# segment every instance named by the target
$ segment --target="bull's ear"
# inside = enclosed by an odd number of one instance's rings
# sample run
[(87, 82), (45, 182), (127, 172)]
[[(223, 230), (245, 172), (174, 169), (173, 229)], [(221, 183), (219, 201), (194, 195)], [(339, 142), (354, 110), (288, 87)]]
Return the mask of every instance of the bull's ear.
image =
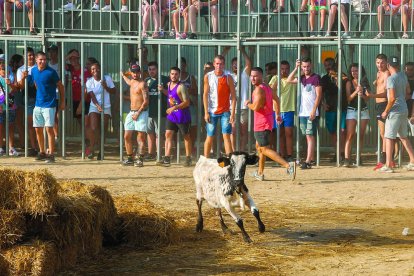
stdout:
[(259, 161), (259, 157), (255, 154), (250, 154), (252, 155), (248, 155), (247, 158), (246, 164), (250, 165), (254, 165), (255, 164)]
[(222, 156), (221, 158), (220, 156), (217, 160), (218, 163), (221, 168), (222, 166), (222, 168), (227, 166), (230, 165), (230, 159), (226, 157)]

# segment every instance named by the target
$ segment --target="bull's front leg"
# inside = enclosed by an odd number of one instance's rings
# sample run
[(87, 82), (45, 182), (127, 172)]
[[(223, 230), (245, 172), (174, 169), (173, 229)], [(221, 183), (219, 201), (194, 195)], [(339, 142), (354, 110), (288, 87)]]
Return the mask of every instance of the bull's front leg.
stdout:
[(240, 229), (241, 230), (244, 241), (248, 243), (252, 242), (252, 241), (247, 233), (244, 228), (243, 221), (240, 216), (237, 215), (234, 209), (231, 205), (230, 202), (226, 201), (225, 206), (224, 206), (227, 211), (235, 221), (237, 225)]
[(216, 213), (219, 218), (221, 228), (224, 234), (228, 233), (233, 234), (231, 230), (230, 231), (224, 221), (221, 210), (221, 208), (217, 208), (216, 211)]
[(249, 208), (256, 219), (258, 223), (258, 229), (260, 233), (263, 233), (265, 230), (265, 226), (261, 220), (259, 211), (256, 206), (252, 198), (249, 194), (248, 192), (243, 189), (242, 190), (242, 196), (246, 206)]
[(202, 232), (203, 228), (203, 218), (201, 209), (202, 207), (202, 199), (197, 199), (196, 201), (198, 209), (198, 218), (196, 228), (196, 232)]

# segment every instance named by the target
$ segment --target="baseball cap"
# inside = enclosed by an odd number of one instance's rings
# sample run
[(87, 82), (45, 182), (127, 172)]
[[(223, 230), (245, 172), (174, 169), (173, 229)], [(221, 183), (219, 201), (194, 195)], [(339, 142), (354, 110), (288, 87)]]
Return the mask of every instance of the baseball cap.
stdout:
[(136, 62), (132, 62), (130, 65), (130, 71), (133, 72), (140, 72), (140, 67), (138, 63)]
[(396, 56), (392, 56), (389, 60), (389, 62), (388, 62), (391, 66), (396, 67), (394, 66), (398, 66), (400, 65), (400, 61), (398, 57)]
[(58, 50), (58, 46), (54, 44), (52, 44), (48, 47), (48, 51), (53, 50), (57, 51)]
[(4, 54), (0, 54), (0, 60), (4, 60), (3, 61), (5, 60), (5, 55)]

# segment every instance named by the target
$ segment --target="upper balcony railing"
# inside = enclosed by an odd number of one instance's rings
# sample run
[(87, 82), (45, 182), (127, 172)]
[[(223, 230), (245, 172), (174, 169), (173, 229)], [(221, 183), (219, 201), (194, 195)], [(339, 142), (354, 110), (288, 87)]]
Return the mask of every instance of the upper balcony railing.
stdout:
[[(307, 39), (318, 38), (323, 39), (337, 35), (338, 26), (337, 20), (338, 16), (337, 5), (321, 5), (326, 2), (331, 2), (335, 0), (315, 0), (320, 6), (309, 6), (307, 0), (243, 0), (239, 1), (231, 0), (222, 1), (218, 0), (141, 0), (137, 1), (129, 0), (21, 0), (21, 5), (4, 0), (0, 0), (1, 8), (1, 22), (3, 34), (26, 35), (39, 33), (43, 30), (47, 33), (66, 36), (91, 35), (97, 36), (102, 35), (106, 38), (129, 37), (140, 37), (144, 39), (233, 39), (239, 31), (242, 38), (263, 37)], [(402, 6), (387, 5), (387, 0), (339, 0), (343, 2), (351, 2), (341, 6), (342, 20), (342, 31), (340, 35), (345, 39), (372, 38), (407, 38), (414, 37), (413, 28), (414, 14), (412, 0), (401, 0)], [(395, 3), (399, 0), (388, 0)]]

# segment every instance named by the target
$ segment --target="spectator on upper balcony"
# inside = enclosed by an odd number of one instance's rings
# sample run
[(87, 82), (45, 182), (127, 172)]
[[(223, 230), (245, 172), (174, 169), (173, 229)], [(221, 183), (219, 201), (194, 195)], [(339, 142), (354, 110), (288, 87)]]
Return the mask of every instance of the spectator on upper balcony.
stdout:
[[(309, 12), (309, 21), (310, 33), (310, 37), (316, 37), (316, 36), (320, 37), (324, 35), (324, 29), (325, 21), (328, 11), (327, 0), (303, 0), (301, 5), (305, 4), (306, 6), (309, 2), (308, 8)], [(320, 25), (319, 32), (315, 32), (315, 28), (316, 16), (318, 12), (319, 10), (320, 16)]]
[[(236, 15), (237, 13), (238, 1), (236, 0), (231, 0), (231, 13), (232, 15)], [(247, 8), (248, 6), (249, 11), (255, 11), (254, 5), (254, 1), (258, 1), (256, 0), (246, 0), (245, 5)], [(266, 0), (261, 0), (262, 11), (265, 12), (269, 11), (268, 10), (266, 2)], [(283, 1), (285, 0), (281, 0)]]
[(219, 39), (218, 32), (218, 0), (191, 0), (191, 4), (189, 8), (189, 20), (191, 31), (192, 32), (189, 37), (189, 39), (197, 39), (197, 15), (199, 12), (201, 16), (205, 15), (209, 15), (211, 12), (212, 24), (212, 39)]
[[(273, 11), (274, 13), (278, 13), (286, 11), (285, 10), (285, 0), (276, 0), (275, 2), (276, 6), (275, 4), (275, 9)], [(251, 1), (253, 0), (249, 0)]]
[[(170, 32), (170, 36), (174, 37), (174, 35), (176, 39), (186, 39), (188, 30), (188, 4), (190, 0), (165, 0), (162, 2), (161, 19), (161, 27), (165, 26), (165, 18), (171, 18), (172, 24), (172, 28)], [(184, 22), (183, 31), (184, 32), (180, 33), (180, 16), (182, 16)], [(164, 33), (161, 30), (160, 33)]]
[(390, 16), (402, 15), (401, 19), (402, 23), (403, 31), (402, 39), (410, 38), (407, 33), (409, 19), (408, 4), (409, 0), (382, 0), (382, 4), (379, 5), (377, 9), (378, 13), (378, 24), (379, 32), (375, 38), (379, 39), (384, 37), (383, 30), (383, 25), (384, 15), (392, 15)]
[[(341, 8), (341, 11), (340, 20), (342, 24), (344, 31), (343, 35), (342, 33), (342, 38), (350, 38), (349, 29), (349, 24), (348, 20), (350, 7), (350, 0), (340, 0)], [(338, 2), (339, 0), (327, 0), (331, 3), (329, 3), (330, 9), (329, 13), (328, 28), (325, 37), (329, 37), (331, 34), (336, 15), (338, 11)]]
[[(67, 4), (63, 6), (63, 9), (66, 10), (73, 10), (76, 8), (73, 3), (73, 0), (67, 0)], [(101, 11), (111, 11), (111, 4), (110, 0), (105, 0), (104, 3), (105, 3), (104, 7), (102, 7)], [(121, 7), (120, 11), (123, 12), (128, 12), (127, 0), (121, 0)], [(100, 6), (99, 4), (99, 0), (95, 0), (92, 5), (92, 10), (99, 10)]]
[(153, 33), (152, 38), (159, 38), (160, 23), (159, 6), (160, 5), (159, 0), (143, 0), (142, 3), (142, 12), (143, 10), (142, 25), (143, 28), (142, 33), (142, 39), (144, 39), (148, 37), (147, 32), (146, 34), (150, 21), (150, 16), (152, 16), (154, 28), (154, 32)]
[(4, 34), (11, 35), (12, 33), (11, 25), (12, 17), (12, 11), (15, 7), (16, 11), (20, 11), (24, 9), (27, 10), (29, 22), (29, 30), (31, 35), (35, 35), (38, 33), (35, 31), (34, 24), (34, 9), (38, 7), (40, 3), (39, 2), (41, 1), (37, 0), (0, 0), (0, 7), (1, 5), (0, 11), (3, 15), (4, 11), (3, 7), (5, 7), (6, 25), (6, 30), (2, 33)]

